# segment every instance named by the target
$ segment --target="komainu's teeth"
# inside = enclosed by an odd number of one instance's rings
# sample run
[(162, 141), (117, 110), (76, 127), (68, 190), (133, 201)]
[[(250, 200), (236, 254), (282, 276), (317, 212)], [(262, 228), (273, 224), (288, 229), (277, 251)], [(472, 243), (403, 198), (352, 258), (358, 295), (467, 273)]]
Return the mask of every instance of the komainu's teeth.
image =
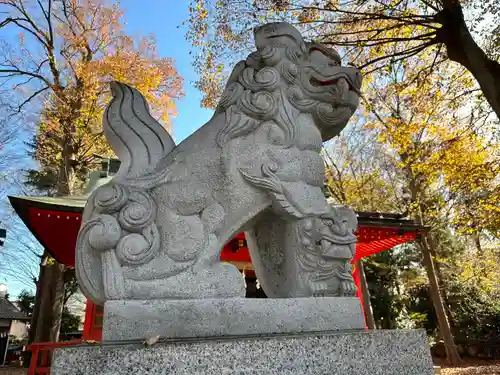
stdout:
[(326, 253), (328, 251), (331, 244), (328, 240), (324, 239), (322, 239), (321, 242), (321, 246), (323, 253)]
[(346, 100), (349, 90), (349, 84), (345, 78), (339, 78), (337, 82), (337, 88), (340, 95), (340, 99), (343, 101), (344, 100)]

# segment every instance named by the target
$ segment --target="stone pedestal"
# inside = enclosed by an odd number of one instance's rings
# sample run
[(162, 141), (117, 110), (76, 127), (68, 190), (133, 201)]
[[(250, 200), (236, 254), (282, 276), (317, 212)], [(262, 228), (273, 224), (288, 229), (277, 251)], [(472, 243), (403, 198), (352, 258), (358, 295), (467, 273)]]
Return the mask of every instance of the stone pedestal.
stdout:
[(432, 375), (434, 372), (426, 336), (423, 330), (406, 331), (402, 330), (386, 331), (326, 332), (313, 334), (277, 335), (254, 337), (196, 339), (161, 342), (151, 347), (145, 347), (141, 343), (118, 344), (105, 344), (101, 347), (76, 347), (57, 350), (51, 371), (51, 375), (120, 375), (131, 374), (152, 375), (241, 374), (278, 375), (370, 375), (374, 374), (393, 375)]
[[(365, 331), (360, 304), (358, 298), (323, 298), (274, 299), (224, 299), (153, 301), (108, 301), (105, 306), (103, 345), (93, 346), (86, 345), (56, 350), (51, 375), (113, 375), (124, 374), (159, 375), (231, 374), (288, 375), (330, 374), (432, 375), (433, 369), (425, 331)], [(144, 338), (160, 336), (158, 341), (151, 346), (144, 345)]]
[(310, 298), (271, 299), (252, 299), (242, 298), (220, 299), (178, 300), (145, 300), (109, 301), (105, 303), (103, 335), (103, 341), (141, 340), (154, 336), (168, 339), (280, 334), (364, 329), (365, 325), (359, 299), (354, 297), (330, 297)]

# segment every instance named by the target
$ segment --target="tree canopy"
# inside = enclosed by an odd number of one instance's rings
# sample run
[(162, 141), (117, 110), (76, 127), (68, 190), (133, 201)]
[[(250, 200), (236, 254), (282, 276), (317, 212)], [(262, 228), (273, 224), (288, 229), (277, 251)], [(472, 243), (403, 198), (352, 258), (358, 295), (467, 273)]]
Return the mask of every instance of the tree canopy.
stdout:
[(500, 54), (500, 4), (494, 0), (358, 0), (352, 1), (322, 0), (192, 0), (190, 8), (187, 37), (198, 51), (193, 65), (200, 74), (198, 86), (205, 94), (203, 104), (211, 108), (219, 94), (227, 71), (226, 65), (232, 66), (235, 58), (241, 57), (241, 51), (250, 48), (252, 28), (259, 24), (272, 21), (285, 20), (295, 25), (308, 37), (340, 48), (344, 62), (360, 67), (365, 75), (377, 70), (384, 69), (393, 62), (403, 62), (422, 53), (432, 56), (419, 66), (418, 78), (433, 71), (445, 61), (451, 60), (465, 67), (477, 81), (469, 90), (487, 101), (498, 117), (500, 117), (500, 66), (498, 62)]
[(0, 78), (5, 91), (11, 92), (9, 104), (12, 112), (34, 110), (42, 114), (35, 120), (37, 131), (32, 144), (32, 155), (41, 165), (42, 169), (30, 172), (29, 181), (55, 194), (66, 195), (73, 193), (78, 184), (78, 177), (85, 176), (93, 161), (93, 153), (108, 155), (110, 151), (103, 138), (100, 127), (102, 113), (109, 96), (108, 81), (117, 80), (131, 84), (141, 91), (151, 104), (155, 113), (165, 126), (169, 126), (171, 116), (175, 114), (175, 100), (182, 96), (182, 79), (174, 67), (172, 59), (158, 56), (154, 36), (133, 38), (126, 34), (123, 25), (123, 13), (118, 4), (103, 0), (69, 0), (57, 1), (1, 0), (0, 8), (4, 17), (0, 22), (0, 28), (11, 35), (1, 46)]

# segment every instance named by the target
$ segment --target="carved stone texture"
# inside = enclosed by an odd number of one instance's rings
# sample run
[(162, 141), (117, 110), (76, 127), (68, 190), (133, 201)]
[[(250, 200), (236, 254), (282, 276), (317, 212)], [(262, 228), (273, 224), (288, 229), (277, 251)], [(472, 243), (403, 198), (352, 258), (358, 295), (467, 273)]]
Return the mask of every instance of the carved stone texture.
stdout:
[(355, 295), (356, 289), (352, 276), (352, 267), (350, 262), (354, 255), (356, 238), (353, 233), (356, 227), (357, 220), (353, 211), (346, 207), (330, 207), (330, 211), (324, 214), (305, 217), (297, 221), (282, 219), (278, 215), (271, 213), (255, 225), (252, 230), (247, 232), (247, 238), (254, 266), (258, 272), (259, 280), (268, 297), (287, 297), (328, 296), (347, 297)]
[(122, 162), (119, 171), (112, 181), (96, 190), (87, 203), (77, 244), (76, 261), (79, 282), (86, 295), (99, 304), (107, 300), (150, 299), (227, 298), (244, 296), (244, 280), (235, 267), (219, 262), (219, 256), (224, 244), (240, 231), (245, 230), (252, 245), (252, 260), (260, 281), (269, 296), (351, 296), (354, 291), (348, 263), (354, 251), (356, 221), (352, 212), (344, 208), (330, 208), (322, 193), (324, 166), (320, 153), (322, 142), (337, 136), (358, 106), (361, 75), (355, 68), (341, 67), (338, 53), (320, 44), (305, 42), (298, 31), (287, 23), (271, 23), (255, 29), (256, 50), (234, 68), (215, 114), (210, 121), (177, 146), (161, 125), (150, 116), (146, 101), (137, 90), (117, 82), (112, 84), (113, 98), (104, 115), (103, 128), (110, 145)]

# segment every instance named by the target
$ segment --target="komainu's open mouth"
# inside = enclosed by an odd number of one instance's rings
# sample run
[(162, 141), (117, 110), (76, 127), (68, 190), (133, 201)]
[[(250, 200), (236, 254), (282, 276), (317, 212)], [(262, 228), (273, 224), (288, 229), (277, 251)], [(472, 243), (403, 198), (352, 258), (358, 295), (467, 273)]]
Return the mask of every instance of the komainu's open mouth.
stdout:
[(345, 259), (349, 260), (353, 257), (353, 253), (351, 247), (351, 245), (347, 244), (336, 244), (325, 238), (323, 238), (320, 242), (323, 257), (333, 259)]
[(313, 77), (310, 79), (311, 85), (316, 86), (327, 86), (336, 85), (338, 82), (340, 78), (338, 78), (327, 80), (320, 80), (314, 77)]
[(359, 92), (352, 83), (347, 77), (343, 76), (338, 77), (329, 79), (321, 79), (313, 76), (309, 79), (311, 86), (316, 87), (329, 87), (334, 85), (340, 89), (340, 91), (350, 91)]

